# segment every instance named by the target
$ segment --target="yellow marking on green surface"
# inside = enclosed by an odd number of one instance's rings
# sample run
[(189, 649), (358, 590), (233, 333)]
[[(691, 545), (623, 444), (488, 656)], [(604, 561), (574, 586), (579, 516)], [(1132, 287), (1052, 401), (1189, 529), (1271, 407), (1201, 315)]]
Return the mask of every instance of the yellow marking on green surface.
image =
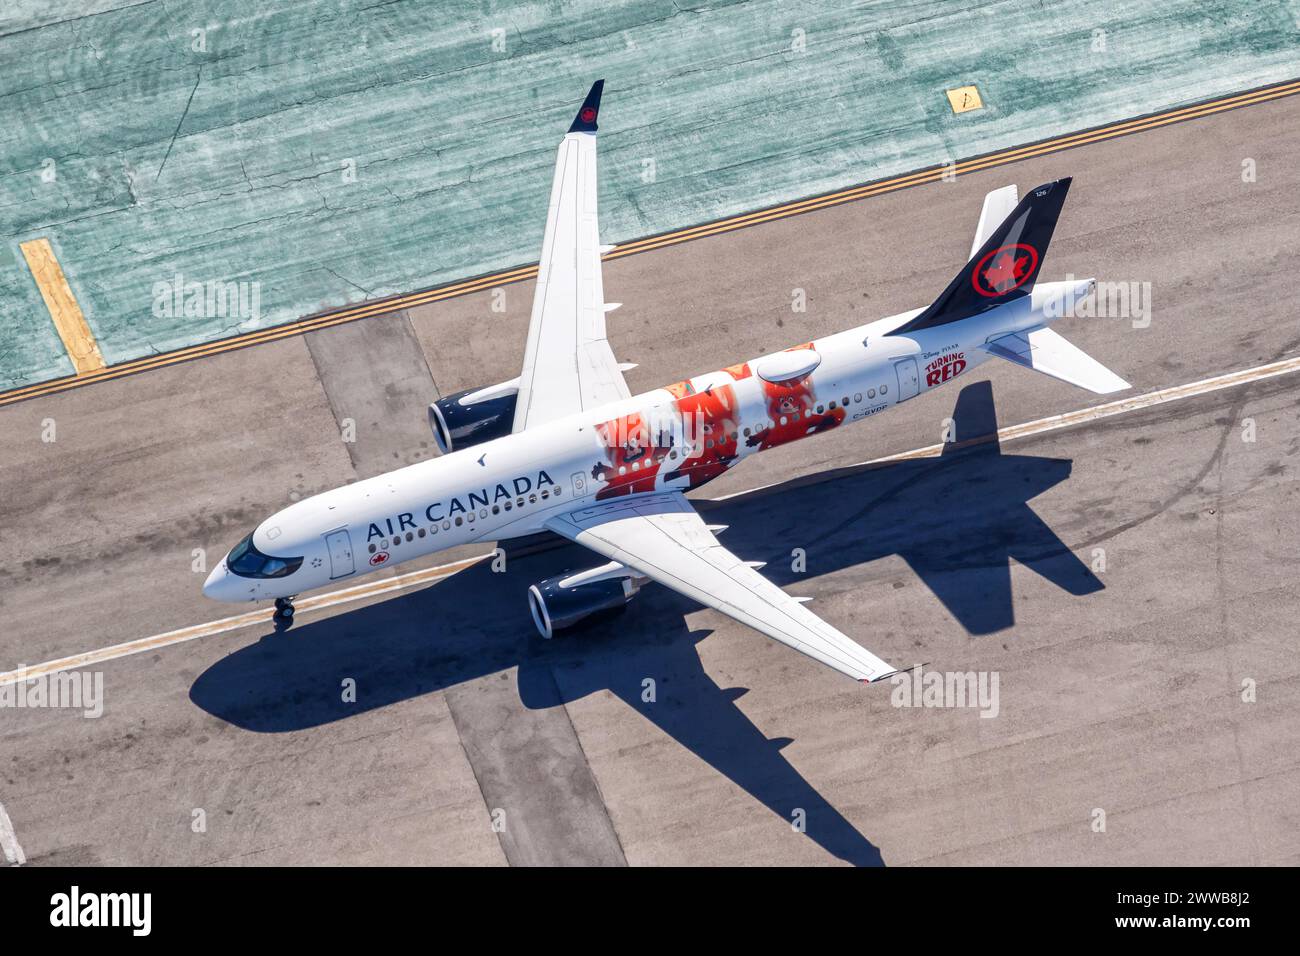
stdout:
[[(757, 225), (936, 181), (953, 172), (962, 175), (1179, 123), (1208, 117), (1222, 112), (1300, 94), (1300, 80), (1293, 80), (1257, 89), (996, 152), (947, 165), (933, 167), (691, 227), (629, 241), (601, 257), (607, 261)], [(378, 300), (304, 318), (273, 327), (132, 360), (87, 375), (50, 380), (0, 392), (0, 407), (37, 397), (278, 340), (385, 313), (410, 308), (534, 278), (538, 272), (536, 263), (412, 293)]]
[(983, 108), (983, 103), (977, 87), (973, 85), (969, 85), (947, 90), (947, 97), (954, 113), (958, 114)]
[(41, 238), (19, 244), (60, 337), (78, 375), (85, 375), (106, 368), (96, 341), (47, 238)]

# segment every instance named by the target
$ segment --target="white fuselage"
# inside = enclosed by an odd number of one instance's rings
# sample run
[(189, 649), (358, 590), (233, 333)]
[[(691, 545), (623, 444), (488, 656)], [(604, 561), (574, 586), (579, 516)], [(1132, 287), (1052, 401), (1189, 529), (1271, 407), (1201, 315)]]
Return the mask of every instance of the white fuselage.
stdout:
[(990, 339), (1052, 321), (1042, 310), (1049, 297), (1080, 294), (1089, 284), (1039, 283), (1032, 294), (962, 321), (900, 336), (885, 335), (921, 310), (878, 321), (557, 420), (305, 499), (270, 516), (253, 531), (252, 545), (262, 555), (302, 561), (292, 572), (278, 577), (247, 577), (231, 571), (224, 559), (205, 583), (204, 593), (219, 600), (240, 601), (285, 597), (460, 545), (519, 537), (541, 531), (550, 517), (618, 497), (697, 487), (757, 452), (875, 415), (963, 374), (990, 357), (980, 347)]

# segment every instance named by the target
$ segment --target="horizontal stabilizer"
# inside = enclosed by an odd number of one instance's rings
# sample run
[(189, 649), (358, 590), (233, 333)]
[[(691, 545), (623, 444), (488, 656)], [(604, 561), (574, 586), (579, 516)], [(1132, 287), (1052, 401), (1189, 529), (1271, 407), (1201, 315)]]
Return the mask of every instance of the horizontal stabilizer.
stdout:
[(1106, 394), (1129, 388), (1128, 383), (1050, 328), (1039, 326), (1025, 331), (1004, 335), (985, 344), (983, 350), (1014, 363), (1099, 394)]
[(981, 247), (988, 241), (996, 227), (1006, 220), (1014, 210), (1019, 200), (1017, 187), (1013, 184), (989, 192), (985, 198), (970, 253), (970, 259), (978, 254)]

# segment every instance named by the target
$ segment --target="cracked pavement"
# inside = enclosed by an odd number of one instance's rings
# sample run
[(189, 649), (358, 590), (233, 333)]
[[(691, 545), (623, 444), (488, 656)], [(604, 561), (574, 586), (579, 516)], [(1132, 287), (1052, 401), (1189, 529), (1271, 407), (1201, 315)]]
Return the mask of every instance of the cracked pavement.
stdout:
[[(1295, 71), (1298, 32), (1284, 0), (1186, 3), (1175, 10), (1151, 0), (1084, 0), (1028, 15), (1011, 0), (844, 9), (827, 2), (792, 8), (775, 0), (743, 0), (698, 8), (682, 3), (605, 5), (559, 17), (543, 2), (459, 5), (431, 18), (419, 3), (297, 2), (265, 10), (242, 0), (222, 8), (220, 17), (193, 1), (80, 4), (14, 0), (0, 16), (0, 390), (72, 373), (16, 244), (47, 235), (109, 364), (229, 335), (245, 317), (225, 315), (156, 315), (154, 285), (174, 279), (260, 283), (263, 328), (370, 298), (402, 293), (536, 260), (555, 145), (591, 78), (608, 78), (601, 150), (602, 235), (612, 243), (1286, 78)], [(978, 84), (986, 109), (954, 117), (943, 89)]]

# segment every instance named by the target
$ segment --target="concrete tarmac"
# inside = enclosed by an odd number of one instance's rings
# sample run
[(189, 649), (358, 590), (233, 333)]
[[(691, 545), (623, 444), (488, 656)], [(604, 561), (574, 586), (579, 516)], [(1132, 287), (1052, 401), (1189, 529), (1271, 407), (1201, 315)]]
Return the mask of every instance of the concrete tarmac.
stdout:
[[(738, 555), (770, 562), (764, 573), (888, 661), (999, 675), (999, 709), (892, 707), (890, 687), (863, 688), (719, 616), (651, 586), (616, 621), (546, 644), (536, 638), (523, 596), (532, 581), (594, 560), (573, 547), (512, 558), (504, 575), (481, 565), (396, 597), (303, 614), (288, 632), (253, 626), (103, 665), (104, 716), (63, 709), (0, 709), (0, 796), (29, 863), (806, 863), (1293, 864), (1300, 862), (1298, 690), (1294, 645), (1299, 382), (1289, 375), (1005, 444), (863, 469), (848, 465), (938, 442), (946, 417), (967, 429), (1024, 422), (1108, 400), (993, 362), (946, 388), (863, 425), (766, 453), (698, 493)], [(928, 302), (962, 265), (985, 191), (1014, 180), (1024, 189), (1068, 173), (1076, 180), (1043, 272), (1137, 284), (1151, 318), (1063, 318), (1059, 331), (1146, 392), (1296, 354), (1291, 257), (1300, 233), (1297, 105), (1281, 101), (609, 263), (610, 337), (635, 392)], [(503, 313), (487, 292), (0, 409), (0, 671), (230, 615), (198, 593), (207, 568), (258, 520), (292, 500), (435, 453), (424, 424), (427, 398), (516, 376), (522, 359), (532, 285), (505, 286)], [(791, 549), (806, 550), (807, 572), (791, 569)]]

